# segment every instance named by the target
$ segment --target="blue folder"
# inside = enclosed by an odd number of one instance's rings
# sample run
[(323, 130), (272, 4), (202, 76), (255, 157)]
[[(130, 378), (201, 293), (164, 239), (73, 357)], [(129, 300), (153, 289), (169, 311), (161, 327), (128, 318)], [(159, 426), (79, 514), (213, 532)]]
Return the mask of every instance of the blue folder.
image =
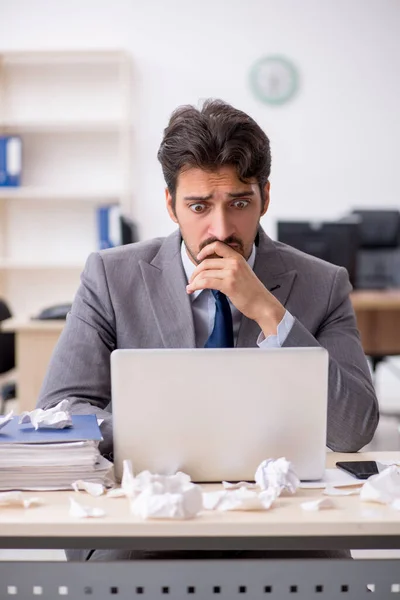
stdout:
[(0, 430), (0, 444), (16, 444), (14, 443), (34, 444), (71, 442), (91, 440), (98, 441), (102, 440), (102, 436), (95, 415), (91, 414), (87, 415), (72, 415), (72, 427), (61, 429), (41, 429), (35, 430), (31, 423), (20, 425), (18, 424), (19, 416), (16, 416)]

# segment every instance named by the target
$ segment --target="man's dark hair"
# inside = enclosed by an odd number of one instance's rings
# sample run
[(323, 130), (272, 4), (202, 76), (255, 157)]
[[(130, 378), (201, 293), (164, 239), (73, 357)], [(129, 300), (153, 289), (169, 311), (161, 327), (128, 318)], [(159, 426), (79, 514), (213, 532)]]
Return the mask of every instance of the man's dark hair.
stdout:
[(214, 171), (226, 165), (234, 166), (239, 179), (244, 182), (251, 178), (257, 178), (262, 197), (264, 188), (270, 175), (271, 161), (270, 144), (267, 136), (256, 122), (245, 113), (220, 100), (207, 99), (201, 109), (188, 105), (178, 107), (171, 116), (158, 152), (158, 158), (161, 164), (166, 183), (175, 205), (175, 198), (178, 176), (183, 168), (200, 168), (204, 170)]

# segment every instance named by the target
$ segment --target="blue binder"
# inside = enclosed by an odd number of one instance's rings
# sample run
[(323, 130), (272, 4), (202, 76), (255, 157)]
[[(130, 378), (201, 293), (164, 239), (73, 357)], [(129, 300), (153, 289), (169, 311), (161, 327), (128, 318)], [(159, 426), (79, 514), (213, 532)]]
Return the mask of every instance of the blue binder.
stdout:
[(102, 436), (98, 425), (96, 416), (92, 414), (86, 415), (72, 415), (72, 427), (61, 429), (41, 429), (35, 430), (31, 423), (18, 425), (19, 417), (17, 416), (13, 417), (0, 431), (0, 444), (34, 444), (72, 442), (92, 440), (97, 441), (102, 440)]
[(101, 250), (114, 247), (120, 245), (122, 242), (122, 230), (120, 212), (120, 207), (117, 205), (111, 205), (107, 206), (100, 206), (97, 210), (97, 219), (98, 237), (99, 249)]
[(20, 186), (21, 182), (22, 156), (22, 142), (20, 136), (0, 136), (0, 187), (15, 187)]

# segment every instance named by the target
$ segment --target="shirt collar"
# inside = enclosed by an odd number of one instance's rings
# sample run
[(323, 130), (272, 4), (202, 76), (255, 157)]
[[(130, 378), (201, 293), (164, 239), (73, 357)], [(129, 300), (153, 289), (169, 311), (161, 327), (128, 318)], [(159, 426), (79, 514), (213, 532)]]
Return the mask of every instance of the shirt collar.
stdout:
[[(186, 276), (188, 282), (192, 274), (196, 267), (196, 265), (192, 262), (187, 253), (185, 245), (183, 241), (181, 243), (181, 256), (182, 262)], [(249, 258), (247, 262), (251, 269), (253, 270), (256, 256), (256, 247), (253, 243), (252, 251)], [(201, 294), (203, 290), (196, 290), (191, 296), (191, 300), (193, 301)]]

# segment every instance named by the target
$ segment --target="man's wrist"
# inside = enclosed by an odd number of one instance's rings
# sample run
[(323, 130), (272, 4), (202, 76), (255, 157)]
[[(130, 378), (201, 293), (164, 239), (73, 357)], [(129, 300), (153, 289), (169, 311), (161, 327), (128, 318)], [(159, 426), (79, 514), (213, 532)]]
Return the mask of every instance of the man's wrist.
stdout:
[(285, 313), (285, 308), (281, 305), (277, 306), (271, 307), (266, 307), (260, 314), (260, 316), (255, 319), (261, 329), (263, 333), (266, 338), (270, 335), (276, 335), (278, 326), (281, 322), (284, 317)]

